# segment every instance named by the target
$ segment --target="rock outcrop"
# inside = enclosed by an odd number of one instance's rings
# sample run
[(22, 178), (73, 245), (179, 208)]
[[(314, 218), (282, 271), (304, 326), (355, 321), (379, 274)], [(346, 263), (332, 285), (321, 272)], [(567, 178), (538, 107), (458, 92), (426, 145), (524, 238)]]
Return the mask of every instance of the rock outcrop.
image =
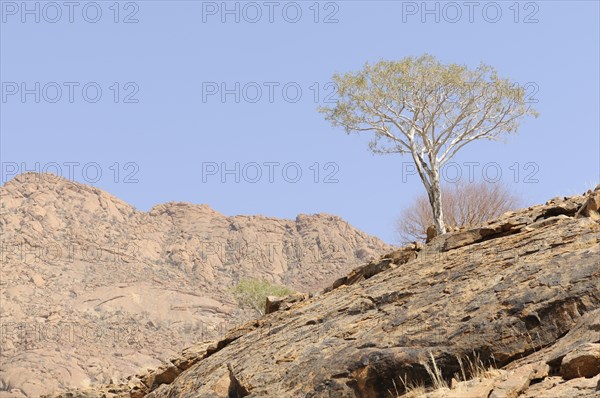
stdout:
[[(596, 397), (600, 395), (600, 375), (598, 371), (598, 344), (600, 340), (600, 226), (596, 207), (588, 205), (600, 199), (599, 187), (585, 196), (554, 199), (545, 204), (506, 214), (485, 226), (437, 236), (426, 246), (404, 248), (359, 268), (320, 293), (286, 302), (263, 317), (230, 330), (222, 338), (196, 346), (194, 359), (185, 359), (187, 365), (171, 382), (147, 387), (140, 395), (148, 398), (187, 397), (299, 397), (381, 398), (394, 396), (476, 398), (540, 397), (555, 398)], [(130, 396), (125, 386), (112, 386), (107, 388), (71, 392), (60, 397)]]
[(167, 367), (143, 381), (152, 385), (172, 380), (177, 373), (166, 361), (185, 347), (204, 340), (217, 338), (234, 325), (250, 318), (250, 313), (240, 310), (229, 289), (242, 278), (264, 279), (303, 292), (323, 288), (364, 261), (376, 258), (394, 248), (352, 227), (338, 217), (324, 214), (298, 216), (295, 221), (258, 216), (225, 216), (204, 205), (169, 203), (156, 206), (148, 212), (142, 212), (102, 190), (46, 174), (29, 173), (18, 176), (0, 188), (0, 225), (2, 236), (0, 295), (1, 349), (0, 394), (32, 397), (70, 387), (81, 387), (125, 380), (127, 376), (151, 369)]

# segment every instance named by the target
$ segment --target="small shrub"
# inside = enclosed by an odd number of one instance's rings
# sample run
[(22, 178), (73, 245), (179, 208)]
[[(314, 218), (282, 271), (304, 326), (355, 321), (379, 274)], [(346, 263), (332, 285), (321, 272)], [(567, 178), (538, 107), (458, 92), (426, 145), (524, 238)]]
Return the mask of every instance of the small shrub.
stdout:
[(231, 291), (234, 296), (240, 305), (252, 309), (262, 316), (265, 311), (265, 304), (267, 296), (275, 296), (282, 297), (294, 293), (294, 291), (286, 287), (273, 284), (267, 281), (254, 279), (242, 279)]

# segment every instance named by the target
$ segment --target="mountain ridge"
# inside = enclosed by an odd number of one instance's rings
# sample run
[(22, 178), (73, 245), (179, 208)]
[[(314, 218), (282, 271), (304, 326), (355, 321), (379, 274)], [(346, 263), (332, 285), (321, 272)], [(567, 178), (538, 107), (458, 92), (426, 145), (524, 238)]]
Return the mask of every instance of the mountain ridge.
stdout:
[[(2, 233), (1, 323), (6, 327), (2, 336), (0, 391), (17, 389), (32, 397), (55, 390), (119, 380), (131, 373), (158, 366), (179, 350), (207, 335), (215, 336), (250, 316), (250, 311), (239, 308), (229, 289), (243, 278), (263, 279), (301, 291), (317, 290), (361, 263), (394, 248), (356, 229), (339, 217), (330, 215), (298, 215), (294, 221), (263, 216), (225, 216), (206, 205), (172, 202), (157, 205), (145, 213), (103, 190), (50, 175), (28, 173), (16, 177), (0, 187), (0, 225)], [(54, 331), (56, 339), (27, 335), (27, 329)], [(103, 335), (95, 339), (82, 333), (95, 330)]]

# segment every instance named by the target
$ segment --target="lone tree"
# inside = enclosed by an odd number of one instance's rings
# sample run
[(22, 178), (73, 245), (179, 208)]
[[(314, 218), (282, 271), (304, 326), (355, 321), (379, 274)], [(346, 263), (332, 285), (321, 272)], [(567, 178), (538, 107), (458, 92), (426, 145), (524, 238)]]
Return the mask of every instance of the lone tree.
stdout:
[(516, 132), (521, 117), (538, 115), (526, 102), (524, 89), (506, 79), (500, 78), (494, 68), (483, 63), (473, 70), (458, 64), (444, 65), (431, 55), (424, 55), (416, 58), (410, 57), (397, 61), (380, 61), (373, 65), (366, 63), (362, 70), (332, 76), (338, 88), (338, 98), (335, 106), (318, 108), (334, 126), (342, 126), (348, 134), (352, 132), (374, 132), (374, 137), (369, 146), (374, 153), (381, 154), (393, 153), (410, 154), (426, 190), (432, 211), (434, 224), (439, 235), (446, 232), (444, 221), (440, 185), (440, 168), (468, 143), (480, 139), (495, 140), (504, 133)]
[[(443, 185), (441, 189), (442, 195), (442, 207), (445, 225), (450, 228), (471, 227), (481, 225), (487, 221), (497, 217), (506, 212), (515, 209), (520, 203), (520, 198), (509, 190), (504, 184), (482, 181), (467, 183), (459, 181), (453, 184)], [(433, 224), (431, 209), (427, 195), (423, 194), (418, 196), (412, 203), (402, 211), (397, 221), (396, 227), (402, 244), (407, 244), (415, 241), (426, 240), (427, 228)]]

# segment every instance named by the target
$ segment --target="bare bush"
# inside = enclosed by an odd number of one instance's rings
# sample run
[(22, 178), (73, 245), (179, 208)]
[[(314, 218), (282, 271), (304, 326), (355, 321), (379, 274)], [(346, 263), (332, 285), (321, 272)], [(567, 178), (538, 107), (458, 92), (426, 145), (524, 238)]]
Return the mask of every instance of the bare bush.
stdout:
[[(442, 187), (442, 203), (445, 225), (450, 228), (478, 226), (510, 210), (514, 210), (520, 203), (520, 199), (504, 185), (500, 183), (491, 183), (482, 181), (471, 183), (460, 183), (450, 184)], [(396, 223), (396, 227), (401, 245), (415, 241), (422, 241), (426, 239), (428, 227), (434, 224), (429, 200), (427, 194), (420, 194), (412, 204), (403, 210)]]

